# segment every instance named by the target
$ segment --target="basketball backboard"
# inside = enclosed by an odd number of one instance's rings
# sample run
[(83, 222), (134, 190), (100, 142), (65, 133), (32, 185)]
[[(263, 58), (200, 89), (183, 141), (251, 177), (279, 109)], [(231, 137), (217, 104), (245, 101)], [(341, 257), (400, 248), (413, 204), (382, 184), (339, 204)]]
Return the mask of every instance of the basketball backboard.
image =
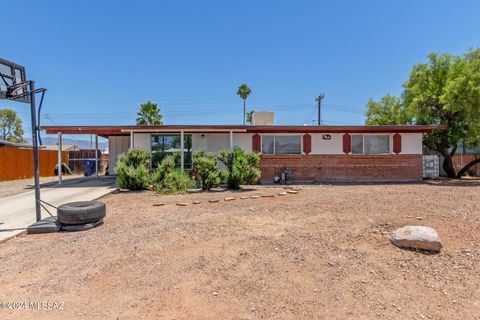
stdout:
[(25, 69), (23, 66), (16, 64), (4, 59), (0, 58), (0, 99), (5, 99), (19, 102), (23, 102), (27, 103), (30, 102), (30, 96), (28, 93), (28, 83), (26, 77)]

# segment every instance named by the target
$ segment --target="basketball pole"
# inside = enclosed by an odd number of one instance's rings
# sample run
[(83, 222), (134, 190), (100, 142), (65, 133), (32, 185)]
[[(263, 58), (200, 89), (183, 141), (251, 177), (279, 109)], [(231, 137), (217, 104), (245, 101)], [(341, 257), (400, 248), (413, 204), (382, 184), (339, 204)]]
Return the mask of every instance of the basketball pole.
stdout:
[(36, 220), (37, 222), (41, 220), (40, 193), (39, 169), (38, 146), (38, 140), (37, 136), (38, 130), (36, 120), (36, 115), (35, 92), (35, 82), (31, 80), (29, 82), (30, 95), (31, 117), (32, 137), (34, 168), (34, 173), (35, 195), (35, 204)]

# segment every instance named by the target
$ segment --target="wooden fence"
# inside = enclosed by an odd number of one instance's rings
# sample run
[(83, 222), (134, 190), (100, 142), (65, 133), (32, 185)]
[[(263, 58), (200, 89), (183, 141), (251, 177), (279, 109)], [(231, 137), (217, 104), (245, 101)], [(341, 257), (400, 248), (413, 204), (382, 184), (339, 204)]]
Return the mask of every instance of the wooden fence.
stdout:
[[(21, 179), (33, 177), (34, 170), (33, 169), (33, 153), (31, 148), (0, 148), (0, 181)], [(40, 150), (38, 151), (39, 155), (39, 168), (40, 176), (55, 176), (54, 172), (55, 166), (58, 162), (58, 152), (53, 150)], [(68, 152), (64, 151), (62, 153), (62, 163), (68, 163)]]

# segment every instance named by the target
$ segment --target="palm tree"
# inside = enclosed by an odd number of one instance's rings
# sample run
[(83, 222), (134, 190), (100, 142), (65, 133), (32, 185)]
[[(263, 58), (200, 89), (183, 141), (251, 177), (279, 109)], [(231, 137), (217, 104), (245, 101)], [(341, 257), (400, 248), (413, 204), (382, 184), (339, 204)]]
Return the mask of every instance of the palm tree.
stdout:
[(246, 100), (249, 95), (250, 95), (251, 91), (251, 90), (246, 83), (242, 84), (238, 87), (237, 94), (238, 95), (243, 99), (243, 125), (245, 125), (245, 124), (246, 116), (245, 118), (246, 110)]
[(246, 113), (246, 122), (250, 124), (251, 126), (253, 121), (253, 116), (254, 110), (252, 110)]
[(137, 117), (136, 121), (137, 125), (163, 125), (162, 117), (163, 119), (163, 117), (160, 113), (160, 108), (158, 108), (157, 104), (151, 101), (147, 101), (147, 102), (140, 105), (140, 109), (137, 113)]

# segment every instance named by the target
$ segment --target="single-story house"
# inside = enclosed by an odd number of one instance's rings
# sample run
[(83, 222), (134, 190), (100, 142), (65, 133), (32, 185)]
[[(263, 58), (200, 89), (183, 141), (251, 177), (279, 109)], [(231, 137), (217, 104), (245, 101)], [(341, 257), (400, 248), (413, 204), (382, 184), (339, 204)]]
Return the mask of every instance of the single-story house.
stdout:
[(93, 134), (107, 138), (109, 147), (109, 174), (114, 174), (118, 155), (125, 152), (130, 148), (144, 148), (152, 151), (152, 161), (156, 162), (169, 153), (179, 152), (181, 157), (181, 168), (191, 169), (191, 153), (202, 149), (207, 152), (217, 152), (238, 146), (246, 151), (255, 151), (261, 154), (260, 168), (263, 180), (271, 180), (287, 172), (291, 179), (298, 180), (388, 181), (413, 181), (422, 179), (422, 135), (445, 127), (438, 126), (402, 125), (374, 126), (291, 126), (269, 125), (161, 125), (145, 126), (128, 125), (124, 126), (43, 126), (47, 134)]

